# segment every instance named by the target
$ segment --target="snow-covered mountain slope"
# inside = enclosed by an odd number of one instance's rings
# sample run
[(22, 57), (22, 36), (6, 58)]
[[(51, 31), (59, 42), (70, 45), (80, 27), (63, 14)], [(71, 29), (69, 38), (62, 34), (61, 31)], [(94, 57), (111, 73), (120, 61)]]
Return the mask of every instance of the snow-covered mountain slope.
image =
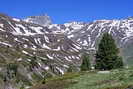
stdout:
[[(74, 41), (79, 43), (84, 46), (95, 47), (97, 39), (99, 39), (104, 32), (108, 32), (114, 36), (114, 39), (115, 37), (117, 42), (118, 40), (119, 45), (124, 45), (133, 35), (133, 19), (125, 19), (121, 20), (98, 20), (90, 23), (86, 23), (78, 22), (67, 23), (63, 25), (50, 25), (49, 28), (53, 29), (53, 28), (57, 30), (52, 30), (54, 31), (58, 31), (62, 30), (60, 31), (66, 35), (66, 36)], [(52, 26), (54, 27), (51, 28), (51, 26)]]
[[(31, 86), (36, 82), (46, 76), (53, 76), (63, 74), (68, 69), (70, 65), (78, 69), (79, 64), (80, 66), (81, 59), (80, 61), (81, 53), (81, 48), (79, 44), (69, 39), (63, 34), (55, 34), (50, 30), (46, 27), (39, 25), (31, 23), (28, 23), (24, 21), (6, 16), (4, 15), (0, 15), (0, 65), (0, 81), (1, 81), (0, 85), (2, 89), (20, 89), (20, 87), (27, 86)], [(8, 88), (3, 88), (6, 87)]]
[[(121, 54), (125, 60), (123, 61), (128, 62), (127, 60), (133, 61), (132, 60), (133, 56), (130, 54), (133, 53), (131, 48), (133, 41), (133, 18), (125, 18), (127, 19), (115, 20), (97, 20), (90, 23), (76, 22), (66, 23), (63, 25), (51, 25), (50, 24), (49, 29), (53, 29), (54, 33), (61, 33), (67, 36), (68, 39), (70, 39), (74, 42), (76, 42), (81, 45), (83, 49), (93, 50), (97, 49), (97, 46), (100, 40), (103, 33), (106, 32), (107, 32), (113, 35), (113, 36), (116, 41), (117, 46), (120, 48)], [(130, 63), (131, 65), (131, 62)]]

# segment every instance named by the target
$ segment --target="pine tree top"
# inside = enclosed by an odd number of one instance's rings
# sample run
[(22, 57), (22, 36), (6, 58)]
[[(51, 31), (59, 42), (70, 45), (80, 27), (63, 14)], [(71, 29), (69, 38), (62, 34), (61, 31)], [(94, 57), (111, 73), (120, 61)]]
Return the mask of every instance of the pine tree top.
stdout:
[(111, 55), (116, 54), (117, 56), (118, 52), (118, 49), (115, 43), (115, 41), (112, 36), (113, 35), (111, 35), (108, 33), (104, 33), (102, 38), (100, 44), (99, 43), (98, 53), (100, 53), (99, 55), (103, 55), (104, 54), (100, 54), (103, 53), (106, 55), (107, 54), (111, 54), (109, 55), (113, 54)]

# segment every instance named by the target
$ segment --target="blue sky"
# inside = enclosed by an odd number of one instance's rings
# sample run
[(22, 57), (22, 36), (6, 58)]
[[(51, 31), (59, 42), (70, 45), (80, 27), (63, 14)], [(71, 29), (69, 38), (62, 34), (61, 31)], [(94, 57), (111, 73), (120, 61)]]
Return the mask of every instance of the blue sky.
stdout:
[(88, 22), (93, 20), (104, 19), (118, 19), (125, 18), (129, 16), (133, 16), (133, 0), (1, 0), (0, 3), (0, 12), (3, 13), (7, 14), (10, 16), (20, 18), (25, 18), (29, 16), (39, 15), (45, 13), (47, 13), (52, 19), (54, 24), (55, 23), (62, 24), (66, 22), (75, 21), (83, 21)]

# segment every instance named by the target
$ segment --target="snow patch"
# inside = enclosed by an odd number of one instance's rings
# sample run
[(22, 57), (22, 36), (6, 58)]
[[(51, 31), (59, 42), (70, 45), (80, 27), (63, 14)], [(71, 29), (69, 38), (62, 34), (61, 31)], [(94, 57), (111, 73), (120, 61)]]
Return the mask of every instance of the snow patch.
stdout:
[(22, 52), (25, 54), (29, 54), (29, 53), (23, 50)]
[(49, 67), (47, 66), (46, 65), (45, 70), (49, 70)]
[(18, 58), (17, 61), (21, 61), (22, 59), (23, 58)]
[(63, 65), (64, 67), (69, 68), (69, 66), (67, 65)]
[(4, 30), (0, 28), (0, 31), (6, 31)]
[(56, 67), (63, 75), (64, 73), (65, 72), (58, 67)]
[(1, 26), (3, 29), (4, 25), (2, 24), (0, 24), (0, 28)]
[(52, 49), (45, 44), (43, 44), (42, 47), (50, 50)]
[(48, 54), (45, 55), (50, 59), (55, 59), (53, 57)]
[(35, 33), (42, 34), (44, 33), (40, 31), (42, 30), (40, 29), (44, 29), (41, 27), (33, 27), (33, 26), (29, 28), (33, 29), (35, 31), (37, 32)]
[(44, 36), (45, 41), (48, 43), (49, 43), (49, 38), (46, 36)]
[(7, 46), (11, 47), (13, 46), (9, 44), (4, 42), (0, 42), (0, 44), (6, 45)]
[(74, 37), (74, 35), (71, 35), (67, 36), (69, 39), (73, 37)]
[(29, 46), (25, 44), (24, 43), (24, 48), (27, 48)]
[(65, 59), (70, 62), (73, 61), (71, 60), (65, 56)]
[(89, 45), (87, 44), (89, 43), (85, 40), (84, 40), (82, 45), (85, 46)]
[(13, 20), (19, 22), (20, 20), (21, 19), (13, 18)]
[(61, 50), (60, 47), (59, 45), (57, 49), (53, 49), (53, 51), (60, 51)]

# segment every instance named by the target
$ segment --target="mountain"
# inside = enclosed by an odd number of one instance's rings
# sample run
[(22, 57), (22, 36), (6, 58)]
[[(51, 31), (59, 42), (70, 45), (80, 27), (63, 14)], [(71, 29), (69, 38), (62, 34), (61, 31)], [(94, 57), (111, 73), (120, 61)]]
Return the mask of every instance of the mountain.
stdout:
[(27, 22), (24, 21), (19, 19), (9, 17), (2, 14), (0, 14), (0, 65), (0, 81), (1, 81), (0, 85), (0, 89), (20, 89), (20, 87), (24, 87), (31, 86), (37, 82), (38, 81), (42, 79), (46, 76), (54, 76), (64, 74), (64, 70), (66, 72), (69, 67), (69, 65), (73, 65), (76, 69), (80, 65), (81, 49), (80, 45), (78, 43), (74, 42), (66, 37), (65, 35), (58, 33), (59, 34), (54, 34), (51, 30), (46, 27), (40, 25)]
[(44, 15), (36, 16), (31, 16), (23, 20), (30, 23), (40, 24), (38, 25), (46, 26), (52, 24), (52, 20), (51, 19), (47, 14), (42, 14)]
[[(65, 73), (70, 66), (73, 67), (74, 71), (79, 71), (79, 67), (81, 63), (81, 58), (83, 53), (87, 52), (88, 53), (93, 57), (95, 54), (96, 49), (97, 51), (97, 46), (100, 40), (102, 35), (104, 32), (108, 32), (113, 35), (116, 41), (117, 45), (120, 49), (120, 55), (122, 55), (125, 63), (130, 65), (133, 63), (132, 61), (133, 55), (132, 57), (133, 50), (132, 52), (133, 34), (133, 18), (129, 18), (118, 20), (97, 20), (89, 23), (79, 22), (73, 22), (62, 24), (52, 24), (51, 20), (49, 20), (49, 16), (43, 15), (45, 16), (33, 16), (23, 20), (9, 17), (9, 16), (2, 14), (0, 14), (0, 68), (0, 89), (19, 89), (23, 87), (25, 89), (35, 84), (40, 80), (46, 77), (61, 75)], [(94, 60), (91, 61), (94, 62)]]
[(66, 23), (62, 25), (51, 25), (50, 24), (49, 29), (53, 29), (54, 33), (56, 33), (58, 31), (62, 32), (65, 35), (74, 42), (75, 42), (81, 45), (82, 49), (88, 50), (89, 51), (93, 50), (97, 50), (98, 44), (100, 40), (102, 35), (104, 32), (108, 32), (108, 33), (112, 34), (115, 40), (117, 45), (120, 49), (120, 55), (122, 55), (124, 60), (125, 64), (132, 65), (133, 61), (132, 59), (133, 57), (132, 55), (133, 51), (132, 52), (133, 48), (132, 46), (133, 40), (133, 18), (131, 17), (129, 18), (127, 18), (119, 20), (98, 20), (88, 23), (78, 22), (74, 22)]

